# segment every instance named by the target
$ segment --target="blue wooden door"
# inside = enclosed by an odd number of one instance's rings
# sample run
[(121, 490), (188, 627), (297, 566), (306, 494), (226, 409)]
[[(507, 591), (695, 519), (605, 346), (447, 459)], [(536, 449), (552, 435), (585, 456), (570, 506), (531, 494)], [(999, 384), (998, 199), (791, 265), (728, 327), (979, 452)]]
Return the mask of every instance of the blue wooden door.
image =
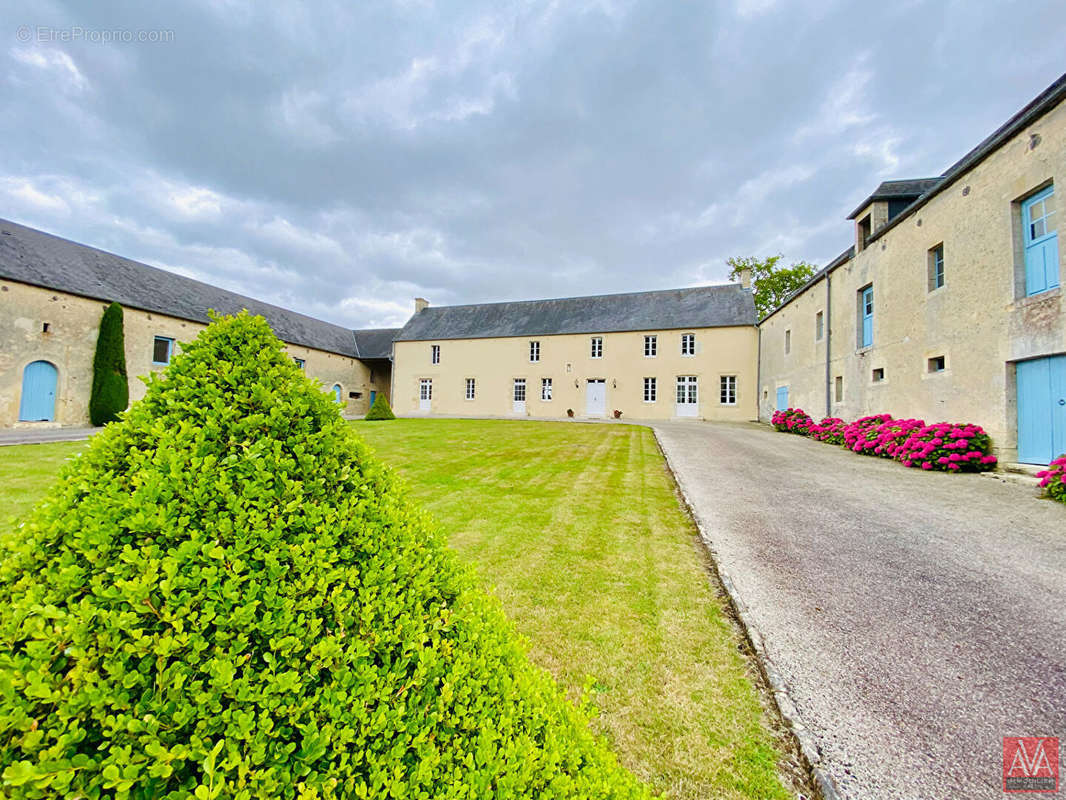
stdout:
[(376, 397), (376, 391), (372, 390), (370, 391), (369, 402), (371, 406), (372, 406), (375, 401)]
[(334, 397), (335, 402), (339, 404), (342, 402), (342, 389), (339, 384), (335, 384), (332, 389)]
[(1066, 453), (1066, 355), (1020, 362), (1017, 366), (1018, 416), (1018, 458), (1021, 463), (1045, 464), (1058, 455)]
[(19, 418), (20, 421), (54, 421), (57, 378), (57, 368), (47, 361), (35, 361), (26, 366), (23, 373)]
[(861, 347), (867, 347), (872, 346), (873, 340), (873, 287), (869, 286), (862, 290), (861, 301), (861, 312), (862, 324)]
[(789, 395), (789, 386), (784, 386), (782, 387), (778, 387), (776, 393), (776, 407), (778, 411), (783, 411), (788, 409)]
[(1022, 207), (1025, 249), (1026, 283), (1026, 295), (1033, 295), (1059, 286), (1059, 261), (1057, 237), (1057, 226), (1058, 216), (1056, 212), (1054, 191), (1053, 187), (1049, 187), (1024, 200)]

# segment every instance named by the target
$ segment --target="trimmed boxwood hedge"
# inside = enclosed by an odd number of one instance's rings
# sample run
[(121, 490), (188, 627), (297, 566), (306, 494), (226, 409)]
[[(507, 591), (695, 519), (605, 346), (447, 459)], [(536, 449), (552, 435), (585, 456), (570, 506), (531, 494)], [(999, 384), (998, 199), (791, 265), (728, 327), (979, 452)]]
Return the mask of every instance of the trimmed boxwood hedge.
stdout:
[(365, 419), (373, 421), (380, 420), (394, 420), (395, 416), (384, 394), (378, 393)]
[(119, 414), (129, 406), (128, 382), (125, 359), (123, 310), (120, 304), (113, 302), (105, 310), (101, 318), (93, 366), (93, 379), (91, 387), (89, 406), (90, 421), (95, 426), (102, 426), (117, 419)]
[(342, 421), (335, 403), (303, 375), (261, 318), (244, 315), (217, 319), (177, 355), (163, 375), (150, 377), (145, 398), (95, 438), (16, 534), (5, 537), (0, 583), (0, 761), (4, 797), (165, 798), (646, 798), (647, 791), (588, 730), (586, 712), (570, 704), (548, 674), (532, 664), (501, 610), (457, 563), (434, 526), (408, 504), (391, 476)]

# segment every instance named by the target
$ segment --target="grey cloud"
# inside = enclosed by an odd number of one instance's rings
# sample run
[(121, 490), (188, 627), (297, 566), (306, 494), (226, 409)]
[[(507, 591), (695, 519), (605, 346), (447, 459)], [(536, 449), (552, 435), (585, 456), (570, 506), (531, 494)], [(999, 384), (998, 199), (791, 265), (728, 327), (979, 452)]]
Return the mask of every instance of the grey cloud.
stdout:
[[(553, 3), (257, 3), (236, 1), (171, 7), (128, 3), (9, 3), (7, 46), (0, 49), (5, 156), (0, 165), (0, 198), (7, 216), (341, 323), (364, 326), (402, 323), (414, 293), (445, 303), (648, 289), (724, 280), (728, 255), (784, 253), (822, 263), (848, 245), (847, 212), (883, 178), (938, 174), (1060, 74), (1064, 16), (1055, 2), (1009, 5), (915, 2), (857, 9), (849, 3)], [(19, 25), (174, 31), (168, 43), (20, 42), (14, 29)]]

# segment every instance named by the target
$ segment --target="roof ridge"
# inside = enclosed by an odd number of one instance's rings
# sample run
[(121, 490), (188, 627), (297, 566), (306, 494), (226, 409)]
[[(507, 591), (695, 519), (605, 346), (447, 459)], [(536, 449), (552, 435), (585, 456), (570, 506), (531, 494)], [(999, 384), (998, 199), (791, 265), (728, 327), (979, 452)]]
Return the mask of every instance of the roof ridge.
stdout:
[(664, 294), (674, 292), (719, 289), (742, 289), (741, 285), (736, 283), (727, 283), (723, 284), (707, 284), (707, 285), (627, 292), (617, 292), (600, 294), (528, 299), (520, 300), (508, 300), (488, 301), (480, 303), (470, 303), (450, 305), (428, 305), (425, 310), (473, 308), (497, 305), (512, 305), (524, 303), (540, 303), (592, 299), (622, 297), (658, 294)]

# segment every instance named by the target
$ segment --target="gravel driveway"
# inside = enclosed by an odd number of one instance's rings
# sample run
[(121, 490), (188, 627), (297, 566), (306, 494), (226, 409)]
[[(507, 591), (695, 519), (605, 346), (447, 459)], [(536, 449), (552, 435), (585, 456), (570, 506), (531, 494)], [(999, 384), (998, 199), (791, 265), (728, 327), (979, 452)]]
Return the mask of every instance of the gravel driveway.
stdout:
[(825, 768), (846, 798), (1002, 798), (1002, 740), (1004, 736), (1059, 736), (1066, 746), (1066, 506), (1036, 499), (1031, 489), (984, 476), (929, 473), (753, 425), (673, 422), (652, 425), (718, 559), (749, 611), (749, 620), (762, 636), (771, 665), (783, 679), (804, 725), (813, 733)]

